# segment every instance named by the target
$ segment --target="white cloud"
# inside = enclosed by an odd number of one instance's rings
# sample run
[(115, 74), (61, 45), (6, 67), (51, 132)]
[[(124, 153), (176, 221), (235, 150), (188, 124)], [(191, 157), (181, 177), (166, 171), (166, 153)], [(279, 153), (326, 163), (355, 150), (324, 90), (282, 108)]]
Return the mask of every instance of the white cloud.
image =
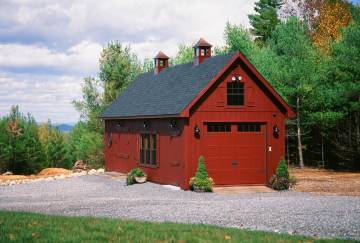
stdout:
[(165, 0), (109, 0), (105, 1), (91, 0), (64, 0), (60, 1), (46, 0), (0, 0), (0, 115), (8, 111), (12, 104), (19, 104), (22, 110), (33, 113), (37, 119), (43, 121), (50, 117), (55, 122), (76, 120), (78, 116), (70, 102), (81, 94), (80, 82), (83, 76), (96, 76), (98, 72), (98, 60), (102, 48), (108, 41), (116, 40), (131, 46), (141, 60), (145, 57), (153, 57), (160, 49), (172, 57), (176, 54), (178, 43), (191, 44), (203, 37), (215, 46), (224, 45), (223, 36), (224, 27), (227, 21), (249, 27), (248, 14), (252, 12), (255, 0), (228, 0), (224, 1), (214, 0), (183, 0), (179, 1)]
[(22, 74), (0, 73), (0, 117), (8, 113), (11, 106), (14, 105), (19, 105), (21, 111), (25, 113), (29, 112), (35, 117), (38, 122), (44, 122), (50, 119), (55, 122), (74, 122), (79, 118), (79, 114), (74, 109), (71, 103), (74, 100), (80, 99), (81, 95), (81, 84), (82, 78), (74, 76), (58, 76), (44, 75)]
[[(52, 1), (21, 1), (7, 0), (4, 4), (5, 11), (0, 11), (0, 22), (9, 23), (6, 28), (0, 28), (0, 35), (10, 39), (15, 38), (21, 42), (46, 42), (56, 49), (67, 48), (80, 42), (85, 39), (102, 45), (111, 40), (117, 40), (134, 45), (143, 45), (147, 43), (151, 43), (145, 53), (150, 56), (155, 55), (157, 43), (165, 43), (172, 39), (174, 43), (192, 43), (200, 37), (204, 37), (214, 45), (223, 45), (223, 31), (226, 21), (242, 24), (249, 27), (248, 15), (253, 9), (255, 0), (229, 0), (225, 1), (211, 0), (184, 0), (180, 1), (164, 0), (131, 0), (123, 1), (113, 0), (105, 1), (91, 0), (75, 1), (65, 0), (56, 2)], [(166, 47), (164, 51), (174, 52), (175, 47)], [(144, 53), (138, 53), (142, 58)]]
[(34, 45), (12, 44), (0, 44), (0, 67), (15, 67), (19, 68), (24, 67), (38, 67), (49, 68), (66, 73), (70, 73), (72, 72), (84, 75), (89, 74), (96, 74), (98, 67), (98, 61), (102, 47), (98, 44), (87, 41), (83, 41), (80, 43), (71, 47), (64, 52), (60, 52), (52, 50), (44, 46)]

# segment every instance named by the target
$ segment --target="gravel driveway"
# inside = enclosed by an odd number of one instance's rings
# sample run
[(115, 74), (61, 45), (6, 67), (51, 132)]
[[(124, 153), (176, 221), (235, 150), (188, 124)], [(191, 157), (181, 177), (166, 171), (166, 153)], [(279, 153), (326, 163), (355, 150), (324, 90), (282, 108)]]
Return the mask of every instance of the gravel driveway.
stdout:
[(30, 211), (51, 214), (100, 216), (155, 221), (169, 221), (187, 223), (196, 223), (211, 224), (230, 227), (248, 228), (262, 230), (325, 237), (340, 237), (360, 240), (360, 197), (332, 196), (322, 196), (313, 194), (293, 192), (222, 195), (207, 193), (195, 193), (188, 191), (173, 191), (157, 184), (149, 183), (127, 187), (123, 179), (115, 179), (105, 175), (91, 175), (52, 181), (43, 181), (4, 187), (0, 187), (0, 210)]

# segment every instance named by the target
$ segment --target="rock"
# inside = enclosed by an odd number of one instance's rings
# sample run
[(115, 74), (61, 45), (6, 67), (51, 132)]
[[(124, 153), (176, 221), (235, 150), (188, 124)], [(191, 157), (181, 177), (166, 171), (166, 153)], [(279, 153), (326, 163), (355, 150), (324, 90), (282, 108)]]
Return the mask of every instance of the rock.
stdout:
[(89, 176), (90, 175), (97, 174), (97, 170), (93, 169), (92, 169), (88, 171)]
[(163, 187), (171, 190), (176, 191), (181, 190), (181, 188), (176, 186), (170, 185), (163, 185)]
[(80, 176), (85, 175), (88, 173), (86, 171), (82, 171), (80, 172), (76, 172), (72, 175), (75, 176)]
[(9, 185), (15, 185), (16, 184), (15, 181), (10, 181)]
[(10, 171), (8, 171), (2, 174), (3, 175), (5, 176), (6, 175), (12, 175), (14, 174)]
[(77, 160), (79, 161), (76, 161), (73, 167), (73, 172), (79, 172), (86, 171), (86, 164), (81, 160)]
[(100, 168), (96, 171), (99, 173), (104, 173), (106, 171), (102, 168)]

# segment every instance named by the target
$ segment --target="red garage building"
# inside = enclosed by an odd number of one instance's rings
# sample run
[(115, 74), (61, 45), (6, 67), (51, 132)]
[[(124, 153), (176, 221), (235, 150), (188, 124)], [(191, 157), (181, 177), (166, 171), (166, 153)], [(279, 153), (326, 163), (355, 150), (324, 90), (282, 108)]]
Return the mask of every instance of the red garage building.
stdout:
[(203, 154), (208, 173), (213, 178), (216, 185), (267, 184), (285, 150), (285, 119), (295, 115), (288, 105), (240, 52), (211, 57), (211, 45), (201, 38), (194, 48), (194, 62), (169, 67), (168, 57), (161, 52), (155, 57), (155, 71), (140, 75), (112, 105), (100, 117), (105, 120), (105, 167), (107, 171), (129, 172), (133, 167), (141, 167), (148, 175), (148, 180), (164, 184), (173, 184), (187, 190), (189, 180), (196, 172), (199, 156)]

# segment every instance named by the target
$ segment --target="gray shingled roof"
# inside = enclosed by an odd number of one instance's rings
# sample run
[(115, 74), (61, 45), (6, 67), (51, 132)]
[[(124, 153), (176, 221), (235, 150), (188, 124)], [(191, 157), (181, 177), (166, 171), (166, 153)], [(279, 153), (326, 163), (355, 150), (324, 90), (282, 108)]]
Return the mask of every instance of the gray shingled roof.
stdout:
[(220, 71), (231, 59), (236, 53), (215, 56), (205, 60), (200, 65), (196, 66), (191, 63), (173, 66), (165, 69), (157, 75), (152, 72), (145, 73), (137, 77), (135, 81), (105, 110), (101, 117), (105, 118), (118, 117), (149, 116), (174, 115), (180, 114), (183, 110)]

